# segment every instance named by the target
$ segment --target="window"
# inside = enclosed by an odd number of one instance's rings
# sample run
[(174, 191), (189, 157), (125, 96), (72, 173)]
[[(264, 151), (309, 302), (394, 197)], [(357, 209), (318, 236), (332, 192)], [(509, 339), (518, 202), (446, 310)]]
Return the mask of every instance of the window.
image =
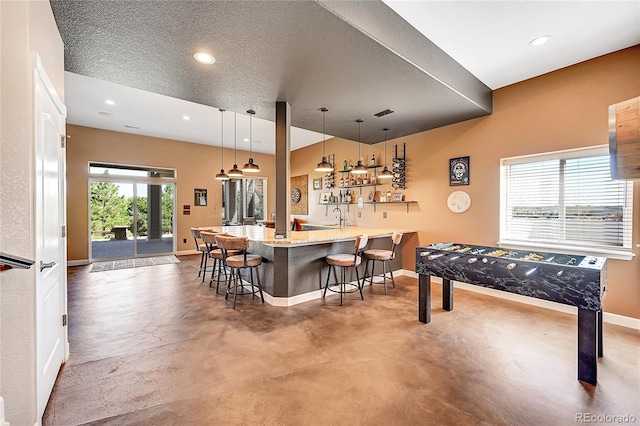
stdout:
[(103, 163), (91, 162), (89, 165), (89, 174), (107, 174), (113, 176), (125, 176), (150, 177), (172, 179), (176, 178), (176, 169), (166, 169), (153, 167), (130, 165)]
[(242, 178), (240, 179), (231, 179), (222, 182), (222, 220), (224, 225), (232, 225), (255, 224), (256, 221), (265, 219), (267, 195), (267, 178)]
[(631, 182), (611, 180), (608, 149), (604, 147), (566, 151), (530, 156), (501, 159), (501, 219), (500, 244), (505, 245), (545, 247), (597, 254), (617, 258), (628, 259), (632, 258), (631, 247), (633, 186)]

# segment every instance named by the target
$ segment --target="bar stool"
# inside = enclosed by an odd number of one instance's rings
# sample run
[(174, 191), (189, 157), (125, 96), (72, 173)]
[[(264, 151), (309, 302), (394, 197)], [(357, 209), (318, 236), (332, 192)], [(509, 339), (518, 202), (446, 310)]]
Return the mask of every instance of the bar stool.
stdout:
[[(200, 277), (203, 272), (206, 273), (206, 267), (207, 245), (203, 241), (201, 237), (201, 233), (200, 229), (191, 227), (190, 231), (195, 243), (197, 251), (201, 253), (201, 258), (200, 265), (198, 271), (198, 277)], [(202, 280), (204, 282), (204, 274)]]
[[(362, 260), (361, 255), (368, 241), (368, 235), (361, 235), (356, 237), (355, 244), (355, 250), (354, 254), (334, 254), (326, 256), (326, 261), (329, 265), (326, 283), (323, 294), (323, 299), (326, 295), (327, 290), (340, 293), (340, 304), (342, 307), (343, 301), (343, 294), (359, 291), (362, 300), (364, 300), (357, 266), (358, 267)], [(329, 281), (332, 269), (337, 280), (336, 267), (341, 267), (341, 281), (334, 284), (339, 288), (329, 288)], [(346, 282), (346, 269), (353, 267), (356, 271), (356, 284), (350, 282)]]
[[(211, 287), (215, 276), (217, 278), (216, 293), (219, 293), (220, 276), (224, 274), (226, 279), (228, 277), (224, 263), (223, 254), (217, 245), (216, 236), (221, 235), (229, 235), (226, 233), (221, 233), (209, 231), (202, 231), (201, 229), (200, 234), (202, 239), (207, 246), (207, 258), (213, 258), (213, 265), (211, 269), (211, 275), (209, 283), (209, 287)], [(235, 250), (230, 253), (230, 255), (234, 255), (241, 254), (241, 251)], [(205, 262), (205, 275), (206, 273), (206, 260)]]
[[(401, 242), (403, 234), (398, 232), (394, 232), (391, 238), (392, 242), (390, 250), (372, 249), (364, 251), (363, 255), (366, 259), (365, 268), (365, 276), (363, 279), (363, 286), (368, 276), (370, 281), (370, 285), (374, 285), (373, 277), (383, 277), (384, 293), (386, 296), (387, 292), (387, 272), (390, 276), (393, 288), (395, 288), (395, 283), (391, 266), (391, 262), (395, 257), (395, 249)], [(380, 261), (382, 264), (382, 274), (374, 275), (375, 261)], [(370, 276), (368, 274), (368, 267), (370, 260), (372, 264)], [(380, 282), (376, 282), (376, 284), (380, 284)]]
[[(249, 273), (252, 297), (255, 297), (255, 293), (259, 292), (263, 304), (264, 300), (258, 267), (262, 264), (262, 256), (247, 253), (249, 242), (248, 237), (236, 237), (217, 234), (216, 239), (217, 245), (222, 252), (223, 260), (230, 271), (227, 282), (227, 288), (225, 296), (226, 301), (233, 290), (233, 308), (235, 309), (237, 297), (239, 289), (243, 295), (245, 286), (243, 285), (240, 269), (249, 269)], [(257, 277), (257, 291), (254, 284), (254, 270)], [(242, 254), (232, 254), (238, 251)]]

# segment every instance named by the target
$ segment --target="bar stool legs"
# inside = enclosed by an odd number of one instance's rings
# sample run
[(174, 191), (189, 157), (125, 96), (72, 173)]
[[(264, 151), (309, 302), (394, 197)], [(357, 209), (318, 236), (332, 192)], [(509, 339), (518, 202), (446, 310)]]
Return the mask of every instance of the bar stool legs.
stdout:
[[(362, 289), (364, 285), (364, 278), (361, 284), (358, 269), (362, 259), (361, 254), (368, 241), (368, 235), (356, 236), (355, 247), (355, 252), (352, 254), (331, 254), (326, 257), (326, 261), (329, 265), (329, 269), (327, 272), (327, 278), (322, 298), (326, 297), (327, 290), (338, 293), (340, 293), (340, 304), (342, 307), (344, 294), (359, 291), (362, 300), (364, 300)], [(337, 289), (329, 287), (329, 281), (332, 270), (337, 279), (336, 266), (341, 267), (341, 278), (340, 282), (336, 282), (334, 286), (339, 285)], [(347, 282), (346, 271), (347, 268), (354, 268), (356, 275), (356, 283)]]
[[(375, 264), (377, 259), (371, 259), (367, 258), (365, 265), (365, 275), (363, 278), (363, 287), (368, 277), (370, 285), (374, 285), (373, 278), (376, 277), (383, 277), (384, 294), (387, 295), (387, 280), (389, 274), (391, 281), (393, 289), (396, 287), (391, 264), (391, 259), (379, 260), (382, 264), (382, 274), (375, 275), (374, 272)], [(368, 266), (371, 261), (371, 271), (369, 274)]]
[[(244, 287), (242, 277), (240, 271), (241, 268), (231, 268), (231, 270), (227, 282), (227, 288), (225, 296), (225, 300), (228, 300), (229, 295), (233, 292), (233, 309), (235, 309), (237, 300), (238, 290), (240, 288), (241, 294), (244, 293)], [(249, 276), (252, 292), (252, 297), (255, 297), (256, 292), (260, 293), (261, 302), (264, 303), (264, 298), (260, 278), (259, 270), (255, 271), (257, 283), (257, 291), (254, 281), (254, 269), (257, 269), (257, 266), (241, 269), (249, 269)]]
[[(335, 269), (336, 265), (330, 265), (327, 275), (327, 278), (323, 294), (323, 297), (326, 297), (327, 290), (336, 292), (340, 294), (340, 305), (343, 306), (343, 295), (346, 293), (354, 292), (357, 290), (360, 292), (361, 300), (364, 300), (362, 289), (364, 285), (364, 279), (361, 285), (359, 274), (357, 267), (355, 268), (356, 278), (356, 285), (350, 282), (346, 282), (346, 269), (350, 266), (339, 266), (341, 269), (341, 281), (334, 283), (340, 286), (338, 290), (333, 290), (329, 288), (329, 281), (332, 269), (335, 277), (337, 277), (336, 271)], [(350, 290), (347, 289), (347, 286), (351, 286), (356, 287)]]

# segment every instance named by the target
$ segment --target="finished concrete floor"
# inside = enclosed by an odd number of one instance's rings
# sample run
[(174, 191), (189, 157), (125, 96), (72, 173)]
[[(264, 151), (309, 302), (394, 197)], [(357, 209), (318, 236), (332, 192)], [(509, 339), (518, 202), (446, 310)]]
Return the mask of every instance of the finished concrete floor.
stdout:
[(246, 296), (239, 300), (237, 309), (196, 277), (199, 256), (182, 256), (181, 263), (89, 274), (90, 266), (69, 268), (69, 327), (70, 359), (62, 368), (44, 416), (44, 425), (108, 424), (113, 425), (572, 425), (580, 415), (635, 416), (635, 423), (640, 423), (640, 332), (605, 323), (604, 336), (605, 357), (599, 361), (597, 388), (576, 380), (576, 316), (456, 289), (454, 312), (444, 312), (440, 306), (440, 287), (434, 285), (434, 308), (429, 326), (417, 322), (417, 278), (397, 277), (397, 288), (383, 296), (381, 286), (366, 286), (364, 302), (355, 294), (349, 295), (341, 308), (334, 296), (286, 308), (273, 307)]

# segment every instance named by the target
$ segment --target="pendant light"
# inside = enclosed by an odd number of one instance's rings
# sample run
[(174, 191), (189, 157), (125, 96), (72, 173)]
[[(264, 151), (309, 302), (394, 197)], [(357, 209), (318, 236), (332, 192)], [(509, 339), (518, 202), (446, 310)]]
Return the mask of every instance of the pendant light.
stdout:
[(225, 180), (229, 180), (229, 176), (225, 173), (224, 168), (224, 114), (225, 110), (223, 109), (218, 109), (221, 113), (221, 147), (222, 145), (221, 154), (221, 162), (222, 167), (220, 171), (220, 173), (216, 174), (215, 179), (224, 181)]
[(333, 165), (327, 161), (326, 152), (325, 153), (326, 145), (326, 113), (328, 109), (324, 107), (319, 109), (323, 114), (323, 152), (322, 161), (316, 165), (315, 171), (328, 173), (333, 171), (334, 169)]
[(390, 128), (384, 128), (385, 135), (384, 146), (384, 152), (385, 150), (384, 159), (384, 168), (382, 172), (377, 176), (380, 179), (388, 179), (393, 178), (393, 174), (392, 172), (388, 170), (388, 168), (386, 164), (386, 157), (387, 153), (386, 149), (387, 143), (387, 132)]
[(368, 173), (368, 171), (364, 165), (363, 166), (360, 153), (361, 137), (361, 123), (364, 121), (361, 119), (356, 119), (358, 120), (354, 120), (358, 123), (358, 160), (356, 166), (355, 165), (351, 172), (353, 174), (364, 174)]
[(258, 165), (254, 163), (252, 156), (252, 117), (256, 112), (253, 110), (248, 110), (247, 113), (249, 114), (250, 122), (250, 154), (248, 162), (243, 167), (242, 171), (245, 173), (256, 173), (261, 171)]
[(242, 170), (238, 169), (237, 162), (237, 113), (234, 112), (234, 164), (233, 168), (229, 170), (227, 174), (231, 178), (239, 178), (243, 177)]

